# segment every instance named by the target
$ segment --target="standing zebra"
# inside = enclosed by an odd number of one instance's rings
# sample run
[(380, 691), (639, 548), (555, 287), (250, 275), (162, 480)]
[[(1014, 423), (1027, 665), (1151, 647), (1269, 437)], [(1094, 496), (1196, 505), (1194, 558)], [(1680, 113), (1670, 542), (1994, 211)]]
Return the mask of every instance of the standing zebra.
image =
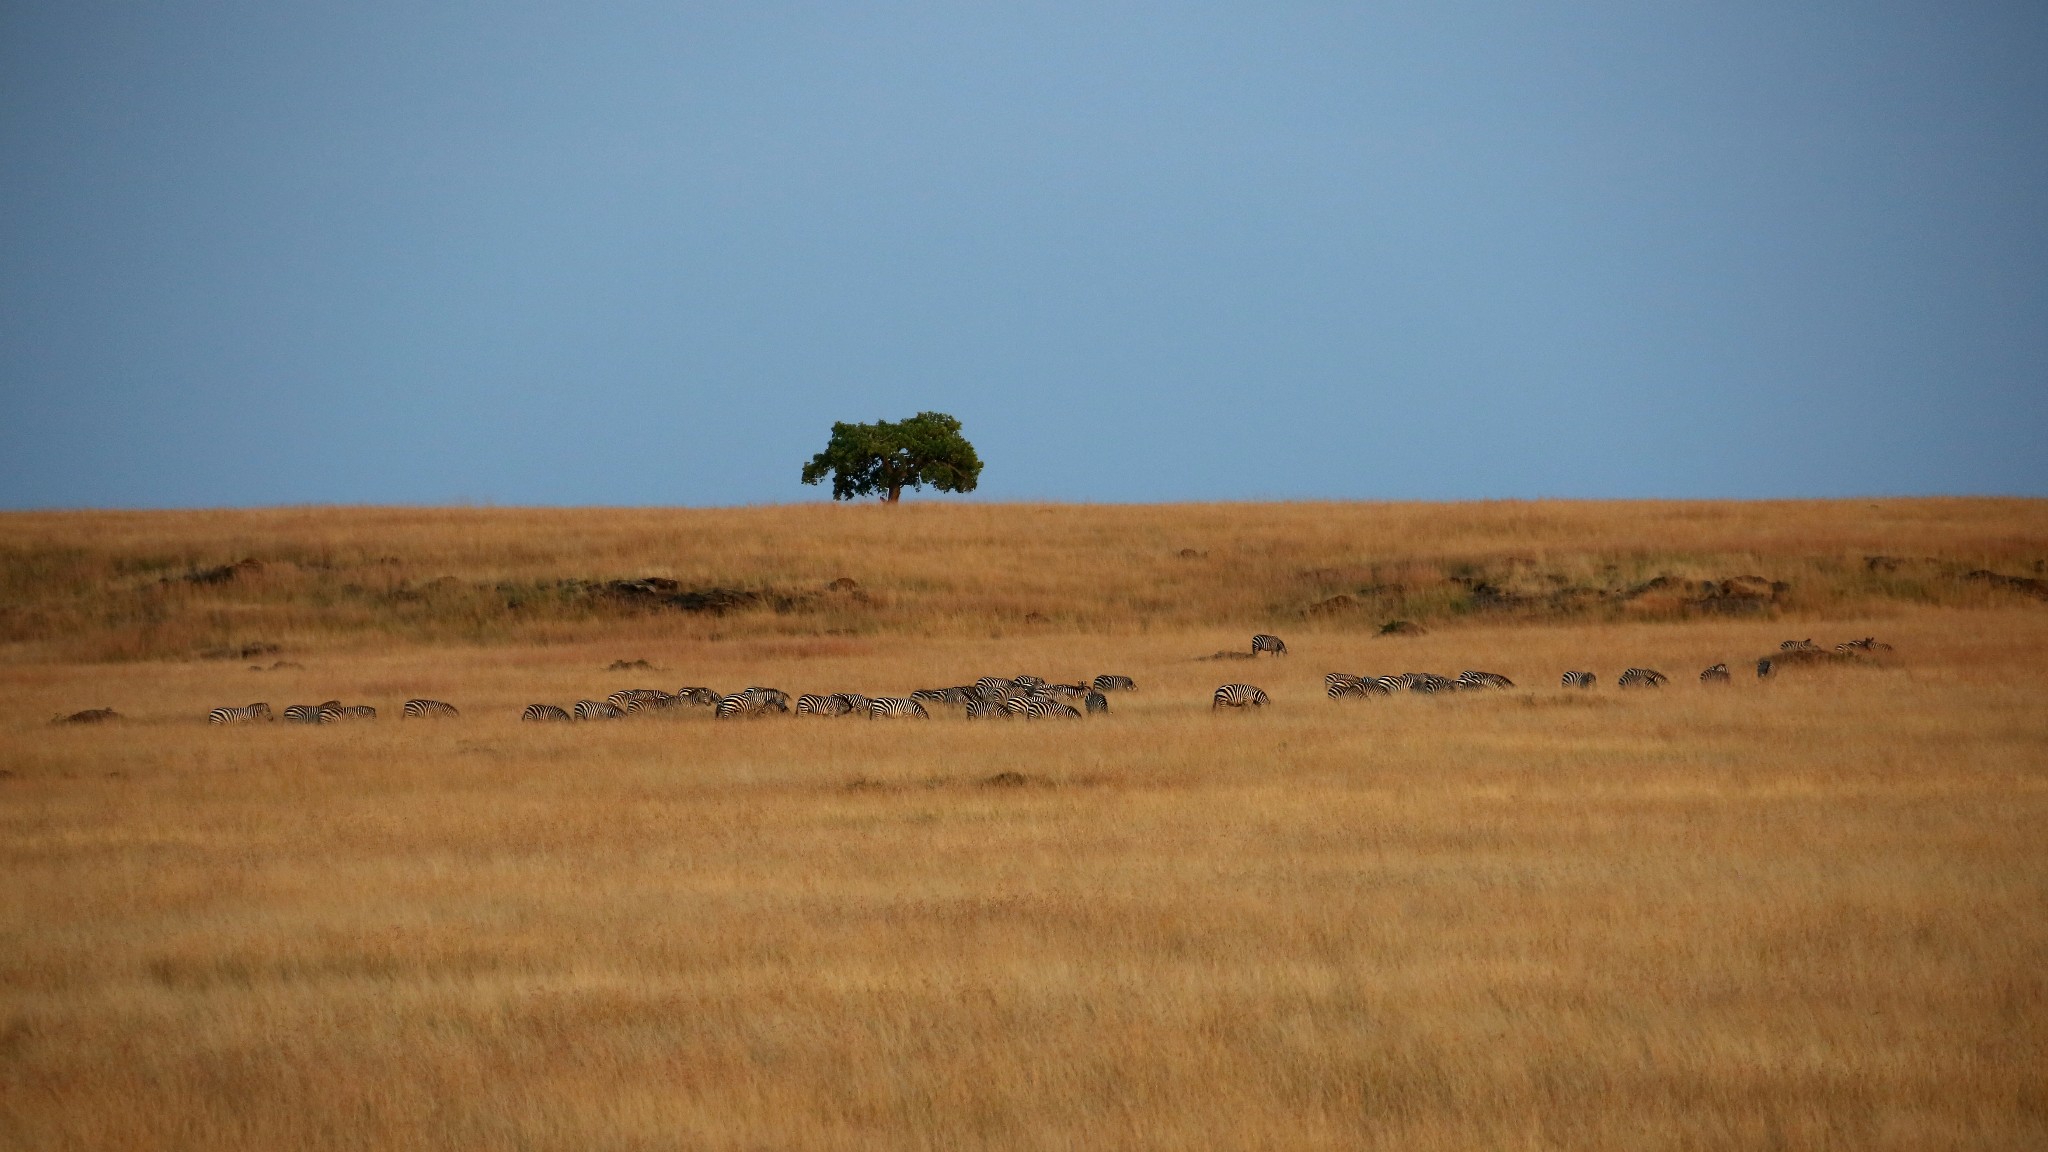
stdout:
[(1081, 719), (1081, 713), (1070, 706), (1053, 699), (1035, 697), (1026, 701), (1023, 715), (1028, 719)]
[(1252, 637), (1251, 650), (1254, 656), (1261, 652), (1269, 652), (1276, 656), (1287, 654), (1287, 648), (1283, 640), (1276, 636), (1265, 634), (1258, 634)]
[(1088, 714), (1106, 714), (1109, 710), (1108, 700), (1105, 694), (1099, 690), (1090, 690), (1083, 699), (1084, 708)]
[(606, 698), (606, 702), (623, 712), (632, 712), (632, 705), (651, 700), (667, 699), (668, 694), (660, 690), (640, 688), (623, 690), (612, 693)]
[(1616, 683), (1620, 688), (1637, 688), (1660, 687), (1666, 683), (1667, 678), (1661, 673), (1653, 669), (1632, 667), (1623, 672)]
[(978, 698), (968, 704), (965, 713), (966, 719), (998, 719), (1007, 718), (1008, 714), (999, 701), (985, 698)]
[(604, 701), (586, 699), (579, 701), (574, 707), (573, 712), (576, 720), (610, 720), (623, 718), (624, 711)]
[(418, 698), (405, 701), (402, 710), (402, 718), (453, 718), (459, 716), (457, 709), (448, 703), (431, 699)]
[(1596, 685), (1596, 677), (1592, 672), (1574, 670), (1565, 672), (1561, 679), (1561, 686), (1565, 688), (1590, 689)]
[(674, 693), (678, 702), (695, 706), (707, 707), (715, 709), (723, 698), (722, 694), (711, 688), (685, 686)]
[(912, 718), (929, 719), (929, 714), (921, 703), (913, 699), (881, 697), (870, 700), (868, 715), (870, 719), (885, 718)]
[(266, 702), (258, 702), (242, 707), (223, 707), (212, 709), (208, 715), (208, 723), (213, 724), (232, 724), (276, 719)]
[(1240, 683), (1222, 685), (1215, 691), (1212, 701), (1212, 711), (1225, 707), (1235, 708), (1254, 707), (1263, 707), (1269, 703), (1269, 698), (1262, 690), (1252, 685)]
[(1326, 690), (1332, 698), (1355, 691), (1365, 680), (1362, 676), (1347, 673), (1333, 672), (1324, 675)]
[(1131, 677), (1122, 675), (1106, 674), (1096, 676), (1093, 680), (1091, 685), (1093, 689), (1100, 692), (1119, 691), (1135, 691), (1137, 686)]
[(521, 715), (521, 721), (550, 722), (571, 720), (570, 713), (556, 705), (537, 703), (526, 706)]
[(283, 709), (281, 716), (284, 721), (292, 723), (317, 724), (321, 722), (321, 705), (302, 704), (289, 706)]
[(375, 707), (365, 705), (347, 706), (340, 704), (337, 700), (319, 706), (319, 723), (334, 723), (353, 720), (374, 720), (378, 717)]
[(1013, 681), (1003, 677), (985, 676), (978, 679), (975, 684), (976, 694), (982, 700), (1000, 700), (1004, 693), (1013, 686)]
[(1467, 688), (1490, 688), (1502, 690), (1512, 689), (1514, 685), (1510, 679), (1500, 674), (1474, 670), (1463, 670), (1457, 678), (1457, 682)]
[(800, 716), (811, 715), (825, 717), (836, 717), (850, 715), (854, 707), (845, 697), (838, 695), (824, 695), (805, 694), (798, 697), (794, 714)]
[(1781, 642), (1780, 651), (1821, 651), (1820, 646), (1810, 638), (1801, 640), (1786, 640)]
[(1724, 685), (1732, 683), (1732, 678), (1725, 663), (1718, 663), (1700, 672), (1699, 680), (1702, 685)]

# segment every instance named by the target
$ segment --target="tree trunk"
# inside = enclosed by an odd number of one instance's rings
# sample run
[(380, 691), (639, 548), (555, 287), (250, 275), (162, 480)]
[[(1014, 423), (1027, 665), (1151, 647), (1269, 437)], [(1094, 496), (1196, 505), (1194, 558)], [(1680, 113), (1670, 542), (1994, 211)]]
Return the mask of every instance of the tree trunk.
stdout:
[(894, 504), (898, 502), (900, 498), (901, 485), (892, 485), (889, 490), (886, 500), (887, 503)]

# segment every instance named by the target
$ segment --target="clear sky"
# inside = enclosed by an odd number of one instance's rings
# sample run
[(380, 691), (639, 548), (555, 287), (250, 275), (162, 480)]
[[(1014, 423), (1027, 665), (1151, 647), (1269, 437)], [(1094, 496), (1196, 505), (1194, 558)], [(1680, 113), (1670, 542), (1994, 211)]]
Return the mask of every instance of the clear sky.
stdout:
[(834, 420), (894, 419), (928, 408), (958, 415), (987, 463), (977, 498), (1091, 500), (2048, 494), (2048, 3), (2028, 2), (1119, 4), (102, 3), (0, 3), (0, 507), (303, 503), (730, 504), (827, 498), (797, 478)]

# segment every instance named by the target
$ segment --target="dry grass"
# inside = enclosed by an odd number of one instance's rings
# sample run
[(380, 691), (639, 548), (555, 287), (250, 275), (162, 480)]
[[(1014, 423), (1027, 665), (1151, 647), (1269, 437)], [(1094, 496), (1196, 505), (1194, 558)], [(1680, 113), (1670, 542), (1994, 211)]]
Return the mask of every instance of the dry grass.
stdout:
[[(1224, 664), (1194, 660), (1263, 624), (1212, 577), (1134, 593), (1183, 546), (1290, 565), (1526, 554), (1563, 570), (1623, 552), (1774, 558), (1920, 553), (2019, 573), (2043, 538), (2038, 504), (1888, 505), (1893, 541), (1844, 528), (1863, 506), (1714, 506), (1687, 517), (1560, 505), (1411, 509), (1080, 509), (1034, 553), (990, 509), (913, 509), (915, 523), (803, 508), (697, 514), (743, 543), (667, 571), (702, 582), (818, 583), (848, 573), (891, 600), (957, 604), (956, 614), (832, 635), (805, 614), (559, 618), (544, 645), (511, 633), (481, 645), (399, 643), (381, 620), (300, 634), (302, 670), (251, 673), (236, 661), (86, 663), (43, 636), (19, 640), (1, 668), (0, 1145), (11, 1148), (682, 1147), (2032, 1148), (2048, 1141), (2048, 608), (2005, 592), (1960, 606), (1883, 596), (1779, 611), (1787, 619), (1458, 617), (1456, 626), (1398, 640), (1327, 620), (1284, 628), (1295, 656)], [(297, 513), (5, 520), (16, 555), (77, 548), (87, 568), (150, 555), (201, 565), (314, 541), (478, 579), (645, 573), (665, 513), (589, 513), (515, 564), (506, 527), (555, 513)], [(1023, 671), (1133, 674), (1143, 690), (1082, 725), (665, 720), (555, 727), (518, 724), (517, 707), (641, 684), (887, 690)], [(198, 719), (214, 703), (347, 698), (387, 710), (411, 694), (456, 700), (461, 721), (216, 730)], [(1875, 633), (1898, 646), (1890, 660), (1705, 691), (1691, 674), (1801, 635), (1826, 641)], [(1321, 697), (1322, 672), (1469, 668), (1513, 675), (1512, 693), (1334, 704)], [(1116, 626), (1020, 628), (972, 616), (1007, 546), (1024, 572)], [(1243, 677), (1273, 693), (1266, 714), (1210, 716), (1207, 690)], [(1344, 538), (1373, 517), (1441, 526), (1391, 547)], [(1631, 663), (1673, 673), (1668, 690), (1622, 695), (1610, 684)], [(50, 715), (106, 704), (129, 719), (91, 728), (50, 727)], [(1608, 685), (1584, 697), (1554, 687), (1564, 667), (1594, 668)], [(605, 673), (618, 656), (646, 656), (663, 672)]]

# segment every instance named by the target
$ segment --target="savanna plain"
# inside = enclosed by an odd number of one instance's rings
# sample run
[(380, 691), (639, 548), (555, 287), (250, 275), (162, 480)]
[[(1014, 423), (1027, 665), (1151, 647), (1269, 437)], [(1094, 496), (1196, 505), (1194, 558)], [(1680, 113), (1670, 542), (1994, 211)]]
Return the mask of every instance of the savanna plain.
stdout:
[[(1982, 499), (1810, 502), (794, 507), (716, 510), (320, 509), (5, 514), (0, 525), (0, 1148), (1001, 1148), (2044, 1148), (2048, 1129), (2048, 501)], [(1027, 672), (1057, 681), (1121, 672), (1139, 685), (1084, 721), (653, 717), (553, 725), (521, 723), (520, 709), (646, 686), (893, 694)], [(1331, 701), (1323, 674), (1474, 669), (1510, 676), (1512, 690)], [(376, 705), (375, 722), (209, 726), (210, 707), (328, 701)], [(1755, 659), (1808, 636), (1829, 652), (1758, 680)], [(1266, 689), (1265, 710), (1212, 713), (1209, 693), (1234, 680)], [(459, 719), (400, 720), (403, 699), (451, 701)], [(1256, 631), (1285, 637), (1287, 656), (1236, 657)], [(1662, 689), (1618, 690), (1627, 666), (1665, 671)], [(1891, 648), (1834, 658), (1833, 644), (1870, 635)], [(101, 724), (51, 723), (94, 707), (121, 714)], [(1589, 692), (1558, 686), (1567, 668), (1599, 675)], [(1697, 672), (1725, 661), (1733, 683), (1708, 688)]]

